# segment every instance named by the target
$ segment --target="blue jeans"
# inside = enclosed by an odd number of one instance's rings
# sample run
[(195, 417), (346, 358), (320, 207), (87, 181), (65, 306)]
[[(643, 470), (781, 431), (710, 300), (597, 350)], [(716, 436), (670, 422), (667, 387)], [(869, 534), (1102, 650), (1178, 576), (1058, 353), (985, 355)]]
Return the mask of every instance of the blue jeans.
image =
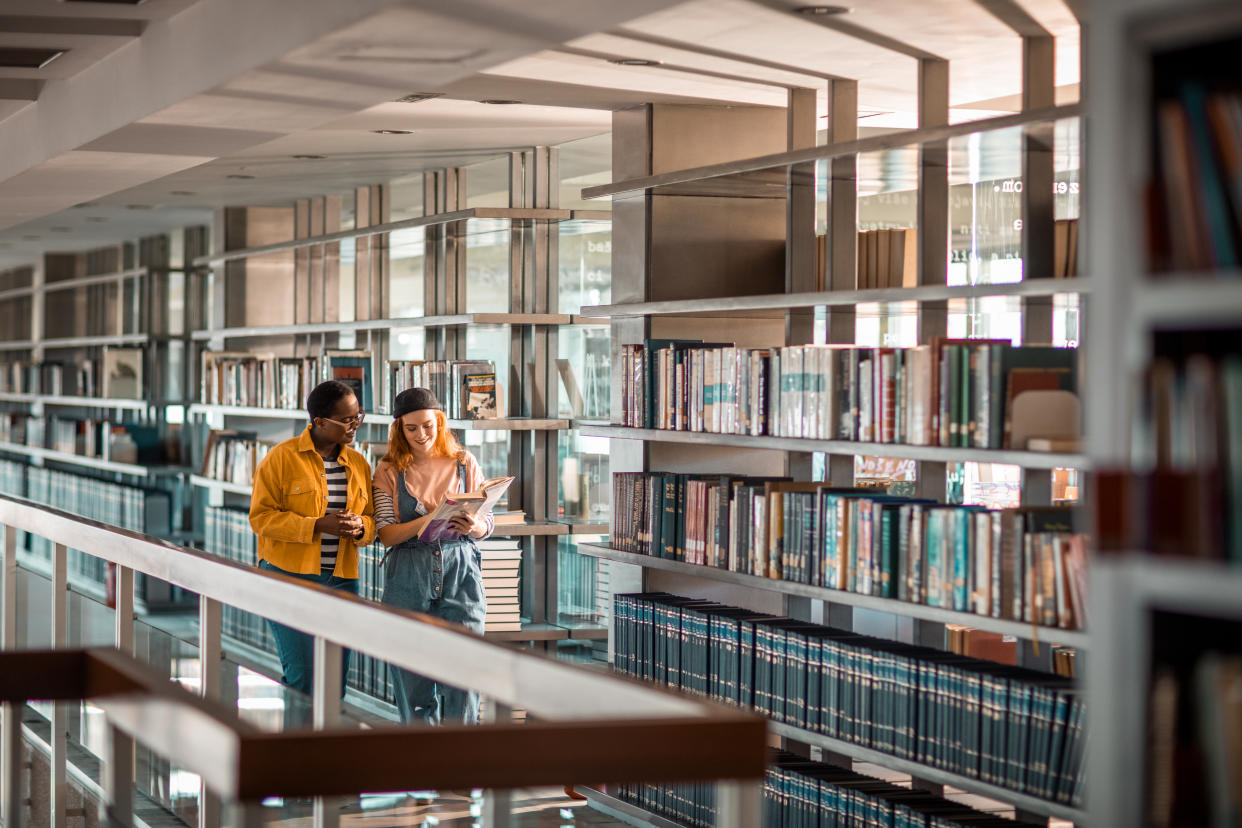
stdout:
[[(314, 647), (314, 636), (270, 620), (269, 624), (275, 640), (283, 671), (282, 684), (309, 695), (312, 690)], [(327, 574), (302, 574), (285, 571), (264, 560), (260, 560), (259, 568), (358, 595), (358, 579), (343, 578)], [(342, 649), (341, 695), (344, 696), (346, 678), (352, 651), (347, 649)]]
[[(468, 628), (478, 633), (483, 633), (486, 604), (481, 576), (479, 551), (473, 541), (461, 540), (427, 543), (412, 539), (389, 549), (385, 563), (385, 584), (382, 599), (384, 604), (427, 614)], [(393, 674), (396, 703), (403, 722), (474, 724), (478, 721), (479, 697), (476, 691), (446, 685), (428, 677), (393, 666)]]

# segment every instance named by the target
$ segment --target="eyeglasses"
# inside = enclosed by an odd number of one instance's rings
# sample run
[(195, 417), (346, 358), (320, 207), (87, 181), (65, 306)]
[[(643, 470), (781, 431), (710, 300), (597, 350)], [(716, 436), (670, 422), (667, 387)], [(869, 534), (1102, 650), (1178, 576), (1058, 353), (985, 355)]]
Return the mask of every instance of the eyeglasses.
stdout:
[(360, 426), (363, 424), (365, 417), (365, 413), (360, 413), (355, 417), (345, 421), (324, 417), (319, 418), (339, 425), (348, 430), (350, 428)]

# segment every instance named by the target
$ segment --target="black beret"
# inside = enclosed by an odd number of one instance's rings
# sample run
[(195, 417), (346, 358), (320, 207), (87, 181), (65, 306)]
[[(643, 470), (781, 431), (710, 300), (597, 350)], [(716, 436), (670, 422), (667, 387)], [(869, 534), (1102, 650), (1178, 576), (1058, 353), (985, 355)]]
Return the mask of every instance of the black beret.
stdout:
[(415, 387), (400, 392), (394, 400), (393, 411), (394, 419), (398, 419), (405, 415), (414, 411), (429, 409), (443, 410), (443, 406), (429, 388)]

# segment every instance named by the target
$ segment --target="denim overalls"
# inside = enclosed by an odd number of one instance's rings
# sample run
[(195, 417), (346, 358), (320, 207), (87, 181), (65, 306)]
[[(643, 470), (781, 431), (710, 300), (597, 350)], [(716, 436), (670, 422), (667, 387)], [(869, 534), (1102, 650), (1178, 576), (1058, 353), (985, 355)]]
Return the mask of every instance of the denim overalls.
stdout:
[[(481, 573), (481, 556), (473, 539), (464, 537), (460, 539), (425, 542), (412, 538), (389, 549), (385, 557), (383, 603), (428, 614), (450, 622), (463, 625), (478, 633), (483, 633), (486, 604)], [(477, 692), (439, 684), (434, 680), (403, 669), (392, 667), (397, 705), (403, 721), (422, 721), (433, 725), (441, 722), (474, 724), (478, 719), (479, 699)], [(425, 515), (427, 511), (418, 499), (408, 492), (403, 477), (398, 475), (396, 508), (398, 521), (404, 523)], [(458, 463), (459, 490), (466, 491), (466, 465)]]

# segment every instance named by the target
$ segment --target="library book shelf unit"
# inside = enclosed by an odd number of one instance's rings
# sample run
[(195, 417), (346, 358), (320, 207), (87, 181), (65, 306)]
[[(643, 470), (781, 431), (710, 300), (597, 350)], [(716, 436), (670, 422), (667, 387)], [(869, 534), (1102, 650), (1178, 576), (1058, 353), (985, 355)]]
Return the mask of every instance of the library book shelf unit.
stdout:
[[(579, 317), (576, 294), (561, 296), (558, 268), (560, 240), (609, 231), (608, 212), (558, 209), (547, 203), (556, 191), (557, 149), (512, 153), (510, 207), (466, 207), (468, 167), (426, 173), (421, 216), (391, 222), (387, 186), (360, 187), (353, 196), (353, 226), (340, 230), (341, 198), (309, 199), (286, 208), (226, 209), (217, 249), (193, 259), (203, 314), (192, 323), (194, 401), (186, 409), (200, 466), (191, 476), (195, 518), (205, 549), (252, 562), (253, 540), (246, 521), (253, 467), (265, 448), (305, 428), (304, 394), (326, 374), (327, 361), (338, 358), (355, 373), (365, 417), (357, 445), (374, 465), (386, 452), (392, 399), (410, 380), (389, 376), (392, 364), (480, 362), (495, 374), (496, 412), (477, 420), (449, 409), (450, 425), (490, 477), (514, 475), (506, 506), (521, 522), (499, 524), (493, 541), (520, 553), (520, 583), (503, 623), (488, 624), (487, 638), (553, 651), (595, 648), (608, 634), (596, 617), (596, 562), (572, 552), (575, 542), (604, 536), (607, 503), (579, 497), (577, 476), (571, 492), (563, 461), (580, 440), (573, 426), (583, 396), (605, 399), (584, 373), (584, 351), (607, 352), (607, 324)], [(257, 651), (272, 649), (262, 620), (239, 614), (225, 617), (226, 631)], [(382, 701), (389, 696), (383, 665), (359, 658), (350, 685)], [(381, 546), (362, 550), (360, 593), (377, 601), (382, 593)], [(552, 175), (552, 187), (533, 184)]]
[(1089, 808), (1092, 826), (1161, 825), (1237, 825), (1242, 806), (1242, 465), (1242, 198), (1237, 182), (1242, 140), (1242, 78), (1235, 55), (1242, 46), (1242, 8), (1226, 3), (1101, 0), (1092, 9), (1087, 80), (1091, 86), (1088, 184), (1094, 194), (1087, 204), (1091, 233), (1085, 248), (1093, 286), (1087, 366), (1103, 399), (1133, 400), (1133, 406), (1096, 406), (1088, 409), (1087, 432), (1096, 474), (1094, 511), (1100, 547), (1091, 571), (1093, 657), (1088, 663), (1088, 702), (1092, 711)]
[[(947, 124), (947, 64), (920, 62), (920, 128), (873, 138), (857, 137), (857, 86), (831, 80), (829, 144), (814, 147), (814, 95), (791, 91), (788, 112), (655, 105), (614, 115), (614, 184), (585, 189), (584, 198), (613, 198), (613, 303), (581, 311), (612, 322), (612, 408), (609, 422), (581, 423), (582, 434), (612, 439), (613, 512), (609, 543), (580, 545), (580, 552), (610, 561), (613, 619), (610, 652), (619, 671), (764, 712), (793, 757), (831, 763), (807, 774), (846, 774), (858, 764), (901, 776), (932, 797), (952, 788), (1003, 803), (1021, 820), (1045, 825), (1051, 817), (1087, 825), (1081, 772), (1083, 701), (1061, 661), (1088, 647), (1081, 593), (1084, 561), (1073, 488), (1089, 464), (1078, 445), (1077, 312), (1087, 282), (1066, 277), (1058, 225), (1077, 216), (1077, 201), (1055, 195), (1077, 191), (1079, 106), (1051, 107), (1047, 42), (1025, 52), (1026, 113), (966, 124)], [(601, 807), (638, 824), (705, 824), (713, 807), (690, 788), (647, 786), (636, 789), (581, 790)], [(1005, 390), (1020, 369), (1042, 377), (1037, 398), (1069, 407), (1056, 437), (1003, 428)], [(1017, 483), (1005, 513), (961, 506), (961, 463), (1008, 465)], [(875, 278), (861, 230), (911, 229), (910, 271), (886, 283)], [(1009, 666), (960, 656), (961, 627), (988, 633), (1008, 646)], [(865, 464), (915, 471), (893, 494), (853, 490)], [(995, 191), (1003, 229), (979, 226), (959, 237), (958, 217)], [(865, 176), (893, 158), (909, 159), (916, 175), (878, 192)], [(770, 802), (802, 798), (786, 756), (768, 779)], [(915, 513), (925, 514), (919, 555), (899, 536)], [(981, 167), (964, 168), (966, 141), (983, 148)], [(1019, 529), (1000, 529), (1002, 513), (1026, 526), (1026, 561)], [(1008, 327), (988, 322), (988, 308), (1008, 312)]]
[[(159, 236), (78, 253), (50, 253), (36, 265), (0, 272), (0, 452), (4, 491), (129, 529), (172, 539), (179, 536), (180, 482), (189, 470), (182, 464), (178, 436), (165, 417), (165, 404), (178, 389), (169, 387), (168, 355), (175, 337), (169, 334), (168, 286), (183, 277), (173, 266), (166, 237)], [(69, 550), (72, 588), (102, 600), (107, 592), (106, 568), (96, 558)], [(174, 606), (186, 600), (179, 590), (140, 577), (136, 597), (142, 610)], [(22, 535), (18, 547), (24, 565), (46, 573), (51, 567), (51, 548), (36, 537)]]

